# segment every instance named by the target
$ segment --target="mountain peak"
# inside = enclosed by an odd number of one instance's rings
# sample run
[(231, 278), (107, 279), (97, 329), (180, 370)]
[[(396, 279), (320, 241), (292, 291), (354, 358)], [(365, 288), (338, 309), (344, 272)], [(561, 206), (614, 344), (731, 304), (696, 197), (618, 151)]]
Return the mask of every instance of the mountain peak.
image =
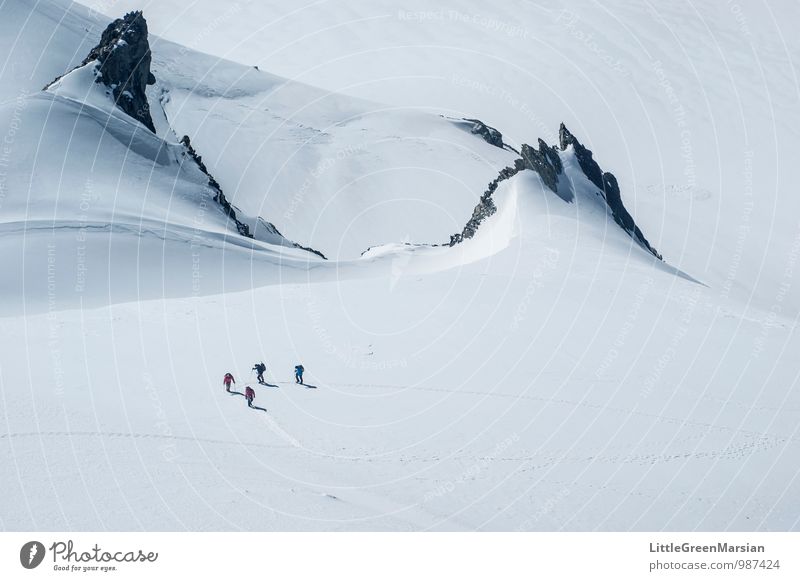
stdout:
[(661, 261), (662, 257), (650, 244), (624, 205), (617, 179), (612, 173), (603, 171), (593, 157), (592, 151), (587, 148), (561, 123), (559, 129), (559, 145), (562, 152), (572, 146), (575, 156), (582, 171), (586, 177), (600, 192), (611, 212), (615, 222), (627, 232), (635, 240), (650, 253)]
[(92, 49), (82, 64), (87, 64), (92, 61), (97, 61), (98, 82), (106, 84), (112, 91), (116, 103), (123, 111), (155, 132), (146, 95), (146, 86), (155, 83), (155, 78), (150, 70), (151, 54), (148, 39), (148, 30), (146, 21), (141, 11), (133, 11), (110, 23), (102, 34), (99, 44)]

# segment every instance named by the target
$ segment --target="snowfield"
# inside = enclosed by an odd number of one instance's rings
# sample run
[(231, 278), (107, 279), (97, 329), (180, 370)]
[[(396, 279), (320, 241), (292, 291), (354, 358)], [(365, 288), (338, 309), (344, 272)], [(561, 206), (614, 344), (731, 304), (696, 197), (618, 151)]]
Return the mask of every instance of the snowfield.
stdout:
[[(637, 3), (497, 6), (454, 0), (439, 12), (385, 2), (315, 3), (290, 9), (272, 3), (114, 3), (112, 15), (61, 0), (8, 0), (0, 6), (0, 140), (0, 466), (0, 530), (797, 530), (800, 526), (800, 403), (798, 349), (800, 224), (792, 161), (800, 152), (796, 38), (786, 28), (798, 9), (789, 2), (733, 9), (727, 4), (645, 9)], [(619, 180), (625, 204), (665, 261), (655, 259), (618, 226), (568, 147), (558, 155), (567, 176), (557, 196), (529, 169), (501, 182), (492, 199), (497, 209), (470, 239), (449, 248), (449, 236), (462, 230), (489, 182), (520, 155), (491, 145), (454, 118), (479, 118), (500, 130), (513, 149), (542, 137), (551, 145), (562, 119)], [(156, 84), (147, 88), (156, 135), (124, 113), (81, 61), (128, 4), (148, 18)], [(241, 237), (179, 141), (185, 134), (255, 237)], [(257, 385), (251, 366), (264, 360), (268, 385)], [(227, 370), (237, 378), (233, 395), (221, 385)], [(247, 409), (244, 386), (256, 388), (255, 409)], [(294, 383), (293, 366), (306, 368), (306, 386)], [(323, 252), (329, 260), (292, 246), (292, 241)]]

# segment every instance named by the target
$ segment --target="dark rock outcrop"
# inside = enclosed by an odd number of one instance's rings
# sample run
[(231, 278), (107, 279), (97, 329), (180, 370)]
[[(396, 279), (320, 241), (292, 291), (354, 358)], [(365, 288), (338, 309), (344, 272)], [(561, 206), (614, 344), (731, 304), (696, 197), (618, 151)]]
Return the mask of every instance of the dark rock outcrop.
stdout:
[(618, 183), (614, 175), (609, 172), (604, 172), (593, 158), (592, 152), (580, 143), (562, 123), (559, 129), (559, 144), (562, 151), (572, 146), (577, 160), (582, 171), (589, 181), (596, 186), (611, 211), (615, 222), (625, 230), (635, 240), (661, 261), (662, 256), (651, 246), (623, 204)]
[(293, 247), (312, 253), (325, 260), (328, 258), (321, 252), (315, 249), (301, 245), (301, 244), (291, 241), (284, 237), (274, 224), (265, 220), (259, 216), (257, 220), (256, 229), (257, 234), (260, 229), (263, 229), (270, 234), (281, 238), (286, 241), (286, 243)]
[(99, 44), (91, 50), (83, 64), (96, 60), (98, 64), (98, 74), (97, 82), (101, 82), (111, 88), (116, 103), (123, 111), (155, 132), (145, 91), (147, 85), (155, 84), (155, 79), (150, 70), (151, 60), (147, 24), (141, 11), (127, 13), (123, 18), (114, 20), (103, 32)]
[(486, 142), (500, 148), (504, 148), (503, 136), (502, 136), (501, 132), (477, 119), (464, 118), (464, 120), (473, 124), (471, 131), (473, 134), (481, 136)]
[(576, 158), (583, 172), (590, 181), (598, 188), (603, 189), (603, 173), (598, 164), (594, 161), (592, 152), (583, 146), (571, 133), (562, 122), (559, 129), (559, 144), (561, 151), (566, 150), (569, 146), (573, 147)]
[[(181, 140), (181, 143), (185, 148), (187, 154), (195, 163), (200, 170), (208, 179), (208, 185), (214, 192), (214, 199), (222, 208), (225, 213), (235, 224), (238, 232), (243, 236), (250, 238), (254, 238), (249, 226), (238, 219), (235, 208), (226, 198), (220, 185), (215, 178), (211, 175), (201, 157), (197, 152), (192, 145), (189, 137), (185, 134)], [(269, 234), (274, 235), (283, 239), (291, 246), (314, 254), (323, 259), (327, 259), (324, 254), (316, 250), (288, 240), (280, 233), (275, 225), (259, 217), (256, 227), (263, 229)]]
[[(109, 24), (102, 34), (99, 44), (93, 48), (77, 69), (94, 61), (98, 62), (96, 82), (104, 84), (111, 90), (116, 104), (129, 116), (139, 121), (155, 134), (155, 130), (146, 94), (146, 86), (154, 84), (156, 80), (150, 69), (151, 61), (151, 53), (148, 40), (148, 27), (141, 11), (131, 12)], [(43, 88), (48, 88), (62, 77), (58, 77)]]
[(522, 160), (526, 168), (537, 172), (540, 176), (543, 182), (548, 188), (557, 193), (558, 176), (562, 173), (563, 169), (558, 153), (541, 139), (538, 142), (539, 147), (538, 151), (527, 144), (522, 144), (521, 151)]
[[(521, 148), (521, 158), (516, 160), (514, 166), (504, 168), (483, 193), (463, 231), (450, 237), (449, 245), (452, 246), (473, 237), (484, 220), (495, 213), (497, 209), (492, 197), (500, 182), (515, 175), (520, 171), (526, 169), (537, 172), (545, 186), (568, 202), (573, 199), (566, 195), (566, 187), (559, 193), (559, 179), (565, 174), (558, 148), (563, 151), (572, 146), (581, 171), (598, 190), (598, 194), (604, 199), (616, 223), (626, 231), (633, 239), (654, 256), (660, 260), (661, 256), (649, 243), (623, 204), (618, 183), (614, 175), (608, 172), (604, 172), (593, 158), (592, 152), (581, 144), (562, 123), (559, 132), (559, 146), (549, 146), (542, 139), (538, 139), (538, 149), (524, 143)], [(569, 194), (574, 197), (574, 191)]]
[(193, 160), (200, 170), (208, 179), (208, 185), (215, 193), (213, 198), (223, 209), (225, 213), (235, 224), (238, 232), (243, 236), (253, 238), (248, 225), (243, 223), (237, 219), (236, 211), (226, 198), (221, 187), (215, 178), (210, 174), (201, 157), (196, 151), (191, 144), (190, 138), (185, 134), (180, 142), (184, 146), (189, 157)]
[(489, 183), (487, 188), (474, 209), (471, 217), (465, 226), (461, 233), (454, 234), (450, 236), (449, 246), (453, 246), (466, 240), (473, 237), (484, 220), (495, 213), (497, 209), (492, 197), (501, 182), (512, 177), (525, 168), (520, 159), (516, 161), (514, 167), (506, 167), (501, 170), (496, 178)]

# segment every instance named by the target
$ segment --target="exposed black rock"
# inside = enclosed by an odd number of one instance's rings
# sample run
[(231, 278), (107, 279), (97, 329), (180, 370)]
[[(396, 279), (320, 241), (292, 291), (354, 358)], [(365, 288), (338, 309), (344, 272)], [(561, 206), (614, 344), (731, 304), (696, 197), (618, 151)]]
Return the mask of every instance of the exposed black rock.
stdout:
[(214, 177), (210, 174), (202, 160), (202, 158), (196, 151), (191, 144), (190, 138), (185, 134), (181, 140), (181, 144), (185, 147), (187, 153), (206, 177), (208, 178), (208, 185), (215, 193), (213, 199), (221, 206), (228, 217), (236, 223), (237, 231), (243, 236), (253, 238), (248, 225), (238, 220), (235, 210), (225, 196), (221, 187)]
[(256, 227), (256, 230), (263, 228), (268, 232), (272, 234), (280, 237), (287, 241), (291, 246), (314, 254), (327, 261), (327, 257), (321, 252), (315, 249), (301, 245), (301, 244), (291, 241), (284, 237), (274, 224), (265, 220), (259, 216)]
[(471, 217), (465, 226), (461, 233), (454, 234), (450, 236), (449, 246), (453, 246), (466, 240), (473, 237), (484, 220), (495, 213), (497, 209), (492, 197), (497, 188), (501, 182), (512, 177), (525, 168), (520, 159), (516, 160), (514, 167), (506, 167), (501, 170), (496, 178), (489, 183), (487, 188), (474, 209)]
[[(226, 198), (220, 185), (214, 177), (209, 172), (201, 157), (191, 144), (190, 138), (185, 134), (181, 140), (181, 144), (185, 147), (186, 152), (195, 163), (200, 170), (208, 179), (208, 185), (215, 193), (213, 198), (222, 208), (225, 213), (235, 224), (238, 232), (244, 237), (254, 238), (254, 236), (250, 231), (250, 227), (237, 218), (236, 210), (233, 206)], [(323, 259), (327, 259), (324, 254), (316, 250), (286, 239), (279, 231), (275, 225), (259, 217), (257, 227), (265, 229), (268, 233), (276, 235), (285, 240), (294, 247), (314, 254)]]
[[(151, 55), (149, 46), (147, 25), (141, 11), (126, 13), (123, 18), (114, 20), (102, 33), (100, 43), (92, 49), (82, 63), (74, 68), (79, 68), (97, 60), (97, 73), (96, 82), (105, 84), (112, 92), (116, 103), (126, 114), (139, 121), (155, 134), (155, 129), (150, 113), (149, 105), (146, 95), (146, 86), (154, 84), (156, 80), (150, 69)], [(63, 75), (46, 84), (45, 90), (60, 79)]]
[(101, 82), (111, 89), (116, 103), (126, 114), (139, 121), (155, 134), (155, 129), (150, 113), (145, 86), (154, 84), (156, 80), (150, 70), (151, 60), (147, 24), (140, 10), (126, 14), (123, 18), (114, 20), (103, 32), (99, 44), (91, 50), (81, 66), (85, 65), (94, 60), (98, 61), (97, 74), (97, 83)]
[(662, 256), (651, 246), (622, 202), (620, 190), (615, 176), (609, 172), (603, 172), (593, 157), (592, 151), (583, 146), (562, 123), (559, 130), (560, 149), (565, 150), (571, 145), (575, 153), (576, 158), (582, 171), (592, 184), (596, 186), (606, 202), (616, 223), (629, 233), (632, 237), (656, 257), (661, 260)]
[(501, 132), (477, 119), (464, 118), (464, 120), (473, 124), (471, 131), (474, 134), (479, 135), (488, 143), (500, 148), (504, 148), (503, 136), (502, 136)]
[(552, 166), (556, 169), (557, 174), (562, 174), (563, 168), (556, 146), (548, 147), (545, 141), (540, 138), (538, 140), (539, 152), (547, 158)]
[(548, 188), (557, 193), (558, 176), (561, 174), (563, 169), (560, 158), (555, 150), (547, 145), (541, 138), (538, 142), (539, 147), (538, 151), (527, 144), (522, 144), (521, 151), (522, 160), (526, 168), (537, 172), (540, 176), (543, 182)]
[(559, 129), (559, 144), (562, 151), (572, 145), (581, 169), (588, 179), (598, 188), (603, 189), (603, 173), (598, 164), (594, 161), (592, 152), (583, 146), (570, 132), (562, 122)]

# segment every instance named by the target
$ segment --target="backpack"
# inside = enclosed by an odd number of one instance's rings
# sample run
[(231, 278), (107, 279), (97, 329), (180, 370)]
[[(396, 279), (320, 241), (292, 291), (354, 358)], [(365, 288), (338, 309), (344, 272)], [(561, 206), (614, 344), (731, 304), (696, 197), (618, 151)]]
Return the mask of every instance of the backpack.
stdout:
[(304, 367), (301, 365), (299, 365), (295, 367), (296, 371), (302, 374), (304, 371)]

